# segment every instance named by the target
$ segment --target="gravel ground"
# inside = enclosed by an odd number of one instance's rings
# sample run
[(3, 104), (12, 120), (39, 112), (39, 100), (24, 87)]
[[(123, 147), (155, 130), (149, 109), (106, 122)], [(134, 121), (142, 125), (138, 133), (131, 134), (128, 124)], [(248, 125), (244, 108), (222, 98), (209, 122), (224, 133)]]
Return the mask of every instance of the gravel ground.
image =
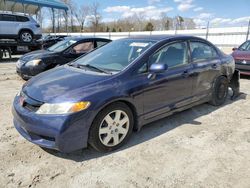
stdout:
[(250, 78), (241, 79), (241, 90), (243, 94), (235, 101), (227, 100), (226, 104), (219, 108), (204, 104), (145, 126), (140, 132), (133, 134), (128, 144), (117, 151), (106, 154), (99, 153), (91, 149), (80, 150), (69, 154), (64, 154), (54, 151), (44, 150), (37, 146), (30, 143), (20, 136), (13, 126), (12, 120), (11, 107), (14, 96), (20, 89), (24, 82), (15, 73), (15, 64), (10, 62), (0, 63), (0, 187), (82, 187), (195, 187), (225, 187), (229, 188), (241, 187), (250, 188), (250, 96)]

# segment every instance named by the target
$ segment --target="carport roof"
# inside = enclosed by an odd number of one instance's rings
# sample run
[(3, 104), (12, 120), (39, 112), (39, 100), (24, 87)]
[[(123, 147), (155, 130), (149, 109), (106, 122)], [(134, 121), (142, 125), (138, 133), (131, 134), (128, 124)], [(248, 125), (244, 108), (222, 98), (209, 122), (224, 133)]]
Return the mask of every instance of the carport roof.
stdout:
[(25, 9), (25, 13), (34, 14), (42, 7), (46, 7), (50, 8), (59, 9), (67, 11), (68, 10), (68, 6), (65, 3), (57, 1), (58, 0), (3, 0), (3, 1), (1, 0), (0, 5), (0, 10), (16, 12), (23, 12)]

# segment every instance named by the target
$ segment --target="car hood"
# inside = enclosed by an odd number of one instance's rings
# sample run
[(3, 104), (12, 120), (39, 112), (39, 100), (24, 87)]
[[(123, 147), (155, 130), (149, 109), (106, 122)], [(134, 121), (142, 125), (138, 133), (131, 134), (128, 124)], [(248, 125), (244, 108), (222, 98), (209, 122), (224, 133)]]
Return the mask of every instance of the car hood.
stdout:
[(54, 52), (52, 52), (45, 50), (40, 50), (32, 52), (31, 52), (24, 55), (19, 59), (25, 62), (30, 61), (36, 59), (43, 59), (48, 57), (52, 57), (58, 55)]
[(102, 83), (111, 78), (113, 76), (100, 73), (79, 69), (66, 65), (48, 71), (38, 75), (38, 76), (34, 77), (27, 82), (25, 84), (23, 88), (23, 92), (28, 96), (38, 101), (43, 102), (49, 103), (70, 102), (76, 102), (85, 98), (83, 97), (89, 96), (104, 87)]
[(250, 60), (250, 51), (243, 51), (237, 50), (233, 52), (232, 55), (234, 58), (234, 59), (245, 60)]

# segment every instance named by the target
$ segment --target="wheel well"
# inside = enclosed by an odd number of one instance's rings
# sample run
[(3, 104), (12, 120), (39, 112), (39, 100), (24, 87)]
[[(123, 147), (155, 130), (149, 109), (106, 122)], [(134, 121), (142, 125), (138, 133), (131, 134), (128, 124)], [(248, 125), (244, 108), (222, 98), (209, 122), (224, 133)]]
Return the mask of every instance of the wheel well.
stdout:
[(33, 31), (29, 29), (24, 28), (26, 29), (21, 29), (18, 34), (19, 35), (22, 33), (20, 32), (26, 31), (30, 32), (32, 35), (33, 37)]
[(137, 130), (138, 126), (137, 116), (137, 112), (135, 106), (131, 103), (125, 100), (116, 100), (118, 101), (114, 101), (106, 105), (98, 112), (96, 116), (104, 109), (109, 106), (113, 104), (118, 103), (118, 102), (123, 103), (129, 107), (132, 112), (134, 119), (134, 125), (133, 129), (136, 130)]

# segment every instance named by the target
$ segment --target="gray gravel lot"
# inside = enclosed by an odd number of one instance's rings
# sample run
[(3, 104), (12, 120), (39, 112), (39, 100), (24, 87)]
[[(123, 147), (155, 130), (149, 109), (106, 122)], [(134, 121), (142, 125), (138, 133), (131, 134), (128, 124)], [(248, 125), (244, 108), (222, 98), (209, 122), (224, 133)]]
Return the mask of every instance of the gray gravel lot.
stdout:
[(14, 96), (20, 89), (24, 82), (15, 73), (15, 63), (5, 61), (0, 63), (0, 187), (96, 187), (205, 187), (233, 187), (250, 188), (250, 77), (241, 79), (241, 90), (243, 94), (235, 101), (228, 100), (224, 106), (218, 108), (205, 104), (193, 108), (145, 126), (140, 132), (133, 134), (128, 144), (113, 153), (103, 154), (90, 149), (85, 149), (68, 154), (64, 154), (54, 151), (46, 151), (37, 146), (30, 143), (20, 136), (13, 126), (12, 120), (11, 107)]

